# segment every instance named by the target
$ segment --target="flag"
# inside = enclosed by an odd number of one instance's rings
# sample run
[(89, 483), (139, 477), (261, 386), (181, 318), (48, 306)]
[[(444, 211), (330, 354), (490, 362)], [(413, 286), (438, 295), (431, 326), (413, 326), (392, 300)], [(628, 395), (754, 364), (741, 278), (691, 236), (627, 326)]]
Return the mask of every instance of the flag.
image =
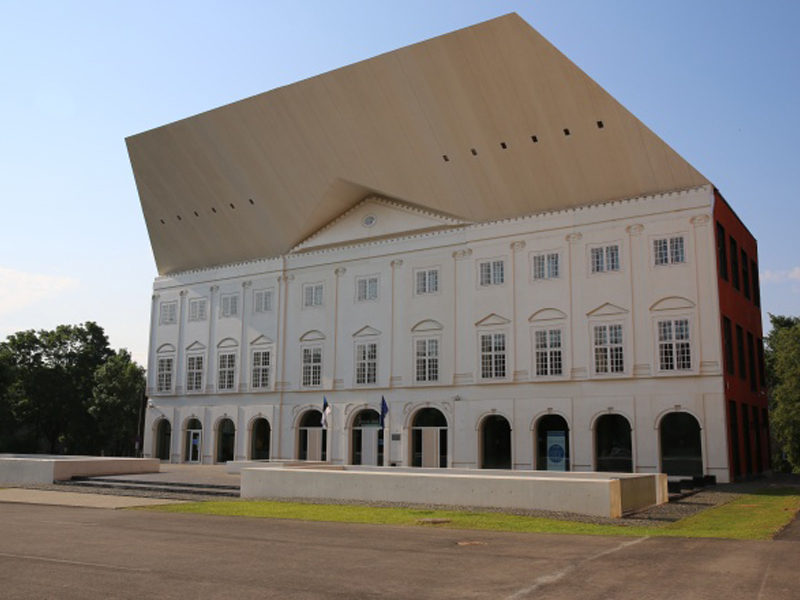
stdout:
[(381, 408), (380, 417), (380, 425), (381, 429), (385, 429), (385, 418), (389, 411), (388, 405), (384, 397), (382, 396)]
[(330, 405), (328, 403), (326, 397), (323, 397), (323, 404), (322, 411), (321, 426), (324, 431), (328, 428), (328, 417), (331, 413), (332, 410)]

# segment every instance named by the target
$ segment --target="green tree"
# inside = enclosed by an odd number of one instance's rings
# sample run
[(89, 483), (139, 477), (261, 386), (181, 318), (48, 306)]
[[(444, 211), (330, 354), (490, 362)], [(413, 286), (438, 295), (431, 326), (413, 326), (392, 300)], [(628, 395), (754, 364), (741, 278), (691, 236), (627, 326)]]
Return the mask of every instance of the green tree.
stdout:
[[(787, 467), (800, 472), (800, 318), (770, 315), (772, 329), (766, 340), (765, 354), (770, 395), (771, 429), (779, 454), (775, 467)], [(784, 457), (788, 465), (782, 464)]]
[(123, 349), (111, 357), (95, 372), (92, 398), (89, 408), (89, 412), (95, 420), (101, 449), (108, 454), (119, 456), (133, 456), (135, 451), (135, 441), (138, 431), (139, 415), (146, 385), (144, 369), (132, 360), (130, 353)]

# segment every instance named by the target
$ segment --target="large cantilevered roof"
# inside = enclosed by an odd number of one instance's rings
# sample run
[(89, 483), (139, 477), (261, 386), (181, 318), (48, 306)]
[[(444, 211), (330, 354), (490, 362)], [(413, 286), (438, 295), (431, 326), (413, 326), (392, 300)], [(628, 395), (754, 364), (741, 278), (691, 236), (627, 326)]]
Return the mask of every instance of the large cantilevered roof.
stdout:
[(511, 14), (379, 56), (128, 138), (128, 149), (158, 270), (160, 274), (283, 255), (366, 197), (379, 195), (475, 222), (487, 221), (702, 185), (709, 181), (516, 14)]

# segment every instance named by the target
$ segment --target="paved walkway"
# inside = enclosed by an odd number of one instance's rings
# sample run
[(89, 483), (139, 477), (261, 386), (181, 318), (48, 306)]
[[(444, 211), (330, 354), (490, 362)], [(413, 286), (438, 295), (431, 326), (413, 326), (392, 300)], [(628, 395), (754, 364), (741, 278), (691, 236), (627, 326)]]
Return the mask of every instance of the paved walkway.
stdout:
[(178, 503), (178, 501), (161, 499), (80, 493), (16, 488), (0, 489), (0, 502), (47, 505), (93, 508), (118, 509), (139, 506), (149, 506)]

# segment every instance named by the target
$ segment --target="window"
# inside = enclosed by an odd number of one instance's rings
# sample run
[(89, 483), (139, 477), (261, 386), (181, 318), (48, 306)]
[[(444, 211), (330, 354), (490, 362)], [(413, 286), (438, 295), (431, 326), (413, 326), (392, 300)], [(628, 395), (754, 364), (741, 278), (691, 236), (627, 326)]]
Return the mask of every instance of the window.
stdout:
[(235, 383), (235, 377), (236, 357), (235, 353), (225, 353), (219, 355), (218, 390), (233, 390)]
[(726, 369), (729, 374), (734, 374), (735, 372), (733, 342), (732, 325), (730, 319), (726, 317), (723, 317), (723, 330), (724, 352), (724, 357)]
[(676, 319), (658, 321), (659, 361), (661, 371), (688, 370), (692, 369), (689, 324), (689, 319)]
[(303, 289), (303, 305), (305, 308), (320, 307), (323, 305), (323, 283), (318, 283), (316, 284), (306, 284)]
[(506, 377), (506, 337), (504, 333), (493, 333), (489, 334), (481, 334), (481, 379), (501, 379)]
[(168, 325), (177, 323), (177, 302), (162, 302), (160, 305), (159, 325)]
[(415, 339), (415, 346), (416, 382), (423, 382), (438, 381), (439, 377), (439, 340), (435, 338)]
[(724, 227), (717, 221), (717, 242), (718, 260), (719, 276), (726, 281), (728, 280), (728, 269), (726, 247), (726, 239)]
[(758, 267), (755, 261), (751, 261), (751, 270), (753, 293), (753, 298), (754, 304), (758, 307), (760, 307), (760, 282), (759, 278)]
[(270, 387), (270, 378), (271, 352), (268, 350), (253, 351), (252, 362), (252, 389), (264, 389)]
[(744, 346), (744, 333), (742, 327), (736, 324), (736, 339), (738, 359), (739, 374), (741, 379), (746, 379), (746, 362)]
[(202, 355), (187, 356), (187, 382), (186, 387), (187, 391), (202, 391), (203, 382), (204, 358)]
[(765, 371), (764, 348), (763, 339), (757, 339), (757, 347), (759, 375), (759, 382), (761, 387), (766, 387)]
[(157, 392), (162, 393), (167, 393), (172, 391), (173, 370), (173, 357), (165, 357), (163, 358), (158, 358), (157, 365)]
[(732, 236), (730, 239), (731, 281), (733, 286), (737, 291), (740, 290), (739, 268), (738, 259), (738, 247), (735, 240)]
[(683, 236), (676, 236), (668, 238), (653, 239), (654, 260), (655, 266), (685, 263), (685, 248)]
[(231, 317), (238, 315), (239, 296), (235, 294), (221, 295), (221, 317)]
[(750, 282), (749, 260), (748, 256), (744, 250), (741, 251), (742, 273), (742, 285), (743, 291), (745, 298), (750, 299)]
[(307, 347), (302, 349), (302, 385), (305, 387), (321, 386), (322, 347), (318, 346), (314, 347)]
[(492, 260), (479, 263), (479, 277), (480, 285), (483, 286), (500, 285), (504, 283), (504, 262), (501, 258), (500, 260)]
[(272, 290), (256, 290), (254, 293), (254, 313), (265, 313), (273, 310), (273, 294)]
[(532, 255), (533, 280), (539, 280), (555, 279), (560, 276), (559, 257), (559, 253), (544, 253)]
[(191, 299), (189, 302), (189, 310), (188, 321), (204, 321), (207, 317), (207, 312), (206, 308), (207, 306), (205, 297), (198, 299)]
[(619, 244), (607, 245), (609, 246), (591, 248), (590, 252), (591, 260), (591, 273), (598, 273), (620, 271)]
[(543, 329), (534, 331), (535, 361), (535, 372), (537, 377), (550, 376), (561, 376), (563, 372), (562, 347), (562, 337), (560, 329)]
[(416, 285), (415, 286), (416, 294), (428, 294), (437, 293), (439, 290), (439, 268), (433, 268), (431, 269), (422, 269), (415, 272)]
[(598, 325), (594, 326), (594, 342), (595, 374), (621, 373), (624, 372), (624, 356), (622, 330), (622, 324), (611, 324), (609, 325)]
[(378, 276), (369, 276), (367, 277), (360, 277), (356, 279), (356, 284), (357, 288), (356, 293), (356, 298), (358, 302), (369, 301), (373, 301), (378, 299)]
[(755, 343), (753, 334), (747, 331), (747, 352), (750, 380), (750, 388), (752, 392), (757, 391), (756, 370)]
[(377, 380), (377, 343), (371, 342), (367, 343), (360, 343), (356, 345), (356, 385), (362, 385), (375, 384)]

